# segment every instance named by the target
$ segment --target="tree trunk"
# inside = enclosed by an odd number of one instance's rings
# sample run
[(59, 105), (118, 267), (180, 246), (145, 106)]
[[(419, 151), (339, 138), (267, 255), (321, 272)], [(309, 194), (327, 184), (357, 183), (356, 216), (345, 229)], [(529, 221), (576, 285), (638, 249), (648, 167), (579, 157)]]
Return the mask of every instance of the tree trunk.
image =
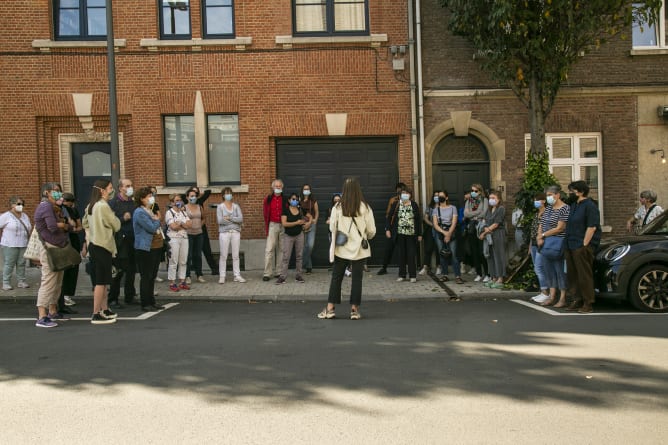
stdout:
[(546, 151), (545, 129), (545, 114), (543, 108), (542, 88), (536, 74), (532, 73), (529, 80), (529, 92), (530, 96), (529, 105), (529, 122), (531, 138), (531, 143), (530, 154), (533, 156), (541, 154)]

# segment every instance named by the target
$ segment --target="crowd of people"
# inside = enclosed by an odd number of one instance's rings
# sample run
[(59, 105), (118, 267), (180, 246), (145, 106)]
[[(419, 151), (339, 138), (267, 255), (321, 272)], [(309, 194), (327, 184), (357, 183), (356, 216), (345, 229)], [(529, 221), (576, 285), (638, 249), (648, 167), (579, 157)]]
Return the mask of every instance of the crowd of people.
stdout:
[[(232, 281), (245, 284), (240, 268), (240, 242), (244, 216), (230, 186), (221, 189), (221, 202), (215, 206), (219, 238), (219, 261), (212, 258), (203, 205), (212, 193), (192, 186), (184, 194), (173, 193), (164, 215), (156, 202), (156, 188), (148, 186), (135, 191), (131, 179), (120, 179), (117, 194), (110, 180), (96, 180), (82, 217), (77, 210), (75, 197), (51, 181), (41, 187), (41, 200), (34, 214), (34, 227), (24, 210), (25, 199), (12, 195), (9, 210), (0, 216), (1, 241), (4, 260), (2, 290), (13, 290), (11, 278), (15, 269), (18, 288), (28, 288), (24, 255), (34, 229), (40, 243), (41, 282), (37, 295), (38, 327), (53, 327), (73, 312), (79, 267), (51, 271), (46, 249), (72, 247), (90, 260), (86, 265), (93, 288), (92, 324), (113, 324), (118, 317), (114, 311), (123, 307), (118, 298), (123, 288), (125, 305), (139, 305), (144, 312), (163, 309), (156, 301), (159, 265), (167, 262), (168, 292), (188, 291), (195, 283), (204, 283), (202, 255), (221, 285), (226, 283), (228, 254), (232, 257)], [(431, 274), (433, 257), (437, 266), (432, 276), (447, 282), (451, 266), (454, 284), (464, 284), (463, 271), (468, 268), (475, 283), (492, 288), (503, 288), (508, 266), (506, 247), (506, 212), (501, 193), (473, 183), (460, 209), (451, 203), (447, 190), (435, 190), (427, 207), (422, 212), (410, 187), (398, 182), (385, 210), (386, 248), (378, 275), (384, 275), (396, 249), (398, 268), (397, 282), (416, 282), (419, 275)], [(591, 313), (594, 301), (593, 266), (595, 251), (601, 239), (600, 214), (584, 180), (568, 184), (568, 200), (563, 200), (560, 186), (552, 186), (534, 196), (534, 214), (526, 234), (540, 291), (532, 300), (541, 305)], [(332, 271), (328, 302), (318, 318), (335, 318), (335, 306), (341, 303), (341, 283), (344, 276), (352, 276), (350, 319), (360, 319), (363, 272), (368, 271), (367, 260), (371, 255), (370, 241), (377, 233), (372, 210), (364, 198), (359, 182), (351, 177), (343, 183), (343, 191), (334, 195), (327, 213)], [(289, 263), (294, 254), (296, 283), (302, 283), (313, 268), (312, 256), (320, 210), (310, 185), (304, 183), (299, 193), (284, 194), (282, 181), (276, 178), (263, 202), (266, 239), (263, 281), (275, 280), (276, 285), (287, 283)], [(664, 210), (656, 204), (656, 193), (648, 189), (640, 194), (641, 206), (627, 223), (628, 232), (646, 225)], [(514, 227), (521, 229), (522, 213), (516, 210), (512, 216)], [(139, 294), (135, 288), (135, 274), (140, 275)], [(517, 230), (514, 238), (522, 237), (523, 231)]]

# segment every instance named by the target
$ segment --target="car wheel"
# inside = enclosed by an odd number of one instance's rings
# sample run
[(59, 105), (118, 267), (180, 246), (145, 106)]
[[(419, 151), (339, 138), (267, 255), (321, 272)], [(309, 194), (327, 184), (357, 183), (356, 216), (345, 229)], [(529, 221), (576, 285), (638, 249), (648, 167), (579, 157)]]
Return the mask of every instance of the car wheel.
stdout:
[(634, 306), (641, 311), (658, 313), (663, 312), (668, 312), (668, 267), (661, 265), (648, 265), (638, 270), (632, 279), (629, 291), (631, 301)]

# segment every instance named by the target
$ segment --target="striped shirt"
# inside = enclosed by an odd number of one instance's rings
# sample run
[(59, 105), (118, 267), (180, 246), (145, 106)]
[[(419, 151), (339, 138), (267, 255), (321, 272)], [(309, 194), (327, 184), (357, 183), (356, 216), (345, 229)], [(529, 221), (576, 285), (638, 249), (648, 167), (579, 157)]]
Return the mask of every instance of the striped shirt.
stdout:
[[(567, 204), (558, 209), (554, 209), (551, 205), (547, 205), (543, 214), (541, 218), (541, 227), (543, 232), (553, 229), (557, 227), (559, 221), (567, 222), (569, 218), (570, 208)], [(565, 229), (564, 231), (554, 236), (565, 237)]]

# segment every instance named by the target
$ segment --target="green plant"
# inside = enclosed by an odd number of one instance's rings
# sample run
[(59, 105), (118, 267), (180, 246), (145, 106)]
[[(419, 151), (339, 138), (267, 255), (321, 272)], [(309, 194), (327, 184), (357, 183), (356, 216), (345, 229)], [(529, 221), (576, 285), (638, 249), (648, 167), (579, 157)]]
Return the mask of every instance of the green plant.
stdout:
[(540, 192), (544, 192), (547, 187), (553, 185), (560, 185), (555, 176), (549, 170), (549, 156), (547, 149), (542, 153), (533, 155), (529, 153), (526, 164), (525, 172), (520, 189), (515, 195), (515, 205), (523, 211), (523, 217), (521, 222), (524, 229), (525, 242), (528, 238), (528, 231), (537, 211), (534, 207), (534, 196)]

